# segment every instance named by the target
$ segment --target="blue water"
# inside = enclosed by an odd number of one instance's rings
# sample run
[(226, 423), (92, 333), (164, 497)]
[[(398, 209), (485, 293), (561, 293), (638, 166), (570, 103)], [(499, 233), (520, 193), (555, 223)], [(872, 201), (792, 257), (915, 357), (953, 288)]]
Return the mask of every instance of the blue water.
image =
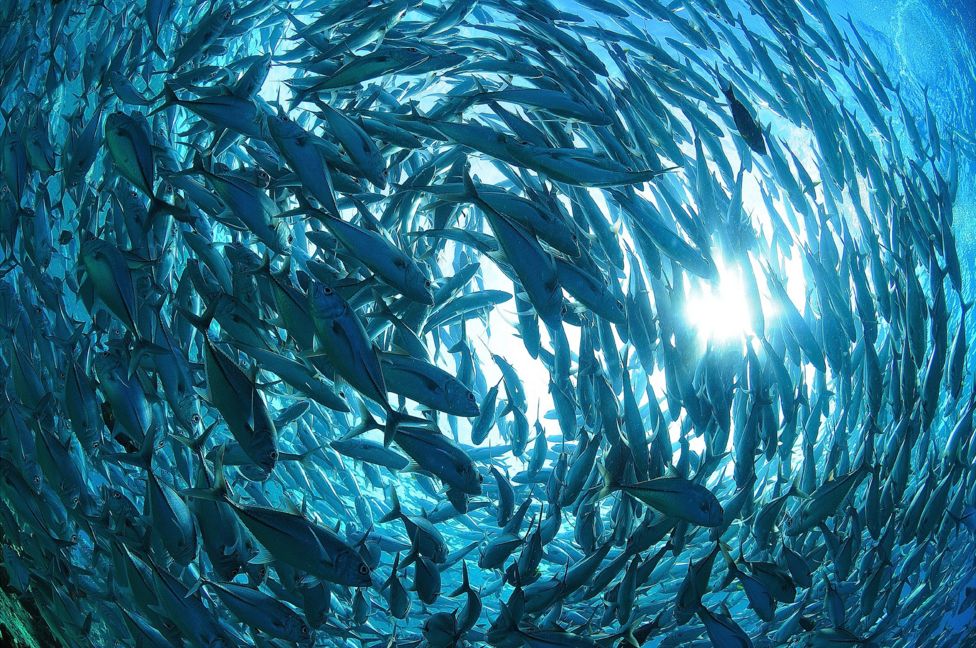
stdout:
[[(0, 7), (0, 530), (1, 637), (12, 645), (117, 646), (869, 646), (976, 646), (973, 381), (975, 325), (961, 305), (976, 300), (976, 5), (970, 0), (821, 0), (852, 53), (859, 51), (848, 16), (890, 77), (892, 110), (879, 106), (877, 72), (839, 62), (811, 0), (680, 0), (670, 3), (605, 0), (630, 15), (617, 19), (599, 2), (532, 2), (443, 0), (245, 2), (11, 0)], [(431, 70), (397, 69), (303, 99), (302, 89), (362, 56), (417, 46)], [(772, 154), (754, 151), (713, 74), (717, 69), (745, 103)], [(484, 200), (503, 188), (551, 220), (533, 226)], [(268, 123), (301, 127), (305, 157), (295, 162)], [(451, 135), (458, 121), (512, 134), (495, 142)], [(776, 36), (774, 12), (804, 16), (809, 32)], [(498, 93), (510, 85), (559, 91), (542, 102)], [(783, 78), (777, 88), (750, 47), (763, 42)], [(740, 39), (739, 48), (707, 42), (697, 21)], [(205, 24), (217, 25), (198, 55), (176, 62)], [(304, 28), (337, 6), (345, 17), (309, 36)], [(423, 364), (425, 378), (395, 373), (394, 362)], [(182, 84), (180, 74), (210, 65), (214, 73)], [(783, 42), (806, 46), (792, 69)], [(827, 505), (831, 488), (848, 481), (851, 493)], [(374, 17), (400, 4), (405, 12), (382, 24)], [(853, 124), (823, 123), (842, 106)], [(90, 160), (81, 154), (88, 124), (94, 137)], [(181, 105), (162, 106), (165, 81)], [(943, 152), (934, 156), (928, 110)], [(350, 306), (340, 317), (328, 313), (338, 298)], [(230, 488), (211, 490), (221, 469)], [(365, 438), (370, 457), (349, 449)], [(820, 78), (795, 78), (824, 64)], [(846, 145), (823, 151), (831, 135)]]

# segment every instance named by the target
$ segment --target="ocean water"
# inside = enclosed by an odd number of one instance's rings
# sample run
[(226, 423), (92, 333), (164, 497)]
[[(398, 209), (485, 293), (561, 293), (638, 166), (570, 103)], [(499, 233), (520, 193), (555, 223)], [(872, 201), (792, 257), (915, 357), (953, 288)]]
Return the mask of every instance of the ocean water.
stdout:
[(976, 646), (976, 576), (971, 558), (976, 523), (972, 304), (976, 244), (976, 5), (966, 0), (547, 0), (5, 1), (0, 14), (0, 638), (12, 646)]

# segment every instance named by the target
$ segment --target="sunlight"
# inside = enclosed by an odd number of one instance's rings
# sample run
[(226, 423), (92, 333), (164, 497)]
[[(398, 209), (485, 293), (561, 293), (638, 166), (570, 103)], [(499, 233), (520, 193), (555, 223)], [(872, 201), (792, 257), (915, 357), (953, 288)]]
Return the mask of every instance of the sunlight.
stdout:
[(718, 285), (702, 284), (697, 289), (690, 288), (686, 300), (685, 317), (704, 340), (734, 340), (752, 332), (752, 316), (740, 270), (719, 264), (719, 273), (720, 279)]

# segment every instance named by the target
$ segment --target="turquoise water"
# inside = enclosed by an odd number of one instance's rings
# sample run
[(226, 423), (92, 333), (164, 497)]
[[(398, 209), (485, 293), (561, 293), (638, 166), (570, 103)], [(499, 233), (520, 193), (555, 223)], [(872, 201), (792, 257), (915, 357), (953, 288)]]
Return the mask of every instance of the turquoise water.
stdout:
[(848, 11), (869, 29), (872, 45), (876, 44), (888, 68), (894, 70), (918, 99), (919, 89), (929, 88), (931, 104), (946, 127), (956, 132), (966, 152), (964, 159), (971, 172), (963, 174), (955, 207), (957, 232), (968, 272), (974, 271), (972, 248), (976, 243), (976, 190), (973, 179), (974, 141), (972, 134), (976, 129), (976, 105), (966, 99), (976, 91), (976, 62), (972, 45), (976, 39), (976, 4), (964, 1), (926, 2), (915, 0), (900, 2), (860, 2), (842, 3), (841, 11)]
[[(0, 144), (0, 509), (2, 626), (16, 644), (32, 611), (38, 646), (482, 646), (969, 645), (976, 641), (973, 404), (973, 323), (961, 307), (976, 297), (976, 4), (927, 1), (474, 1), (30, 2), (0, 5)], [(848, 15), (883, 69), (876, 71), (846, 22)]]

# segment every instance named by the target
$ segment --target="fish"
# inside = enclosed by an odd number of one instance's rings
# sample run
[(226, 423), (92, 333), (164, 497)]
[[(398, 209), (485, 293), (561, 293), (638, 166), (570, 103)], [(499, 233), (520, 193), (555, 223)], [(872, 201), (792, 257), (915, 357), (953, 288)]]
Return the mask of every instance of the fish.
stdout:
[(976, 157), (965, 10), (911, 5), (883, 17), (827, 0), (641, 2), (633, 0), (310, 0), (11, 2), (0, 5), (0, 566), (29, 645), (558, 647), (565, 646), (966, 645), (976, 626), (971, 548), (975, 540), (971, 235), (967, 209)]

